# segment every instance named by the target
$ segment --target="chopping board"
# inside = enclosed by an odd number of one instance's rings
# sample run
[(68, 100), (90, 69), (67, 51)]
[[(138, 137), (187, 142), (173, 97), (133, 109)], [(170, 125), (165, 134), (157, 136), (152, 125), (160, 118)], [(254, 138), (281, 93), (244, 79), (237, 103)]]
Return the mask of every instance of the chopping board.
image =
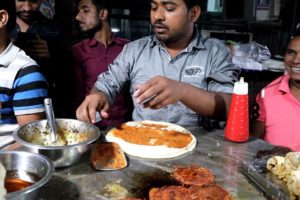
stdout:
[(282, 200), (290, 200), (289, 193), (285, 182), (277, 178), (277, 176), (268, 171), (267, 172), (266, 166), (267, 160), (269, 157), (265, 158), (256, 158), (252, 160), (243, 162), (241, 167), (241, 171), (258, 187), (264, 192), (266, 196), (270, 197), (271, 199)]

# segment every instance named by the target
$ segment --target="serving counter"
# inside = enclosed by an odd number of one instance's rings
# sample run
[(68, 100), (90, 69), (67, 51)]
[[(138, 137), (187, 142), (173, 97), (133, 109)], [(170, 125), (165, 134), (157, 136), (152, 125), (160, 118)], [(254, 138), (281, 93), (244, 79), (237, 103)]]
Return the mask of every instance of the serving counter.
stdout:
[[(266, 199), (258, 188), (255, 187), (240, 170), (242, 161), (252, 159), (258, 150), (273, 148), (261, 139), (250, 139), (245, 143), (235, 143), (225, 140), (223, 134), (223, 130), (207, 131), (197, 127), (186, 127), (197, 137), (197, 145), (194, 151), (177, 158), (160, 160), (147, 160), (128, 156), (128, 167), (122, 170), (108, 171), (95, 171), (89, 164), (89, 153), (78, 163), (68, 168), (57, 169), (50, 181), (43, 187), (38, 199), (49, 200), (67, 199), (70, 200), (90, 200), (123, 199), (125, 196), (130, 197), (148, 197), (149, 188), (172, 184), (172, 180), (170, 177), (170, 173), (174, 167), (178, 166), (195, 165), (200, 165), (209, 169), (214, 173), (216, 183), (225, 188), (236, 200), (249, 199)], [(104, 130), (99, 142), (103, 140)]]

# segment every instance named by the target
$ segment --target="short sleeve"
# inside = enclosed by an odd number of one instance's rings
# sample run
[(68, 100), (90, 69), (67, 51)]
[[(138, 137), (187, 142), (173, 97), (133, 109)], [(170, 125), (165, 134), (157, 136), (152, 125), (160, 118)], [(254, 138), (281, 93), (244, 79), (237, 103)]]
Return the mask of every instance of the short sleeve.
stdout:
[(45, 111), (44, 106), (44, 100), (48, 95), (48, 87), (47, 82), (45, 78), (39, 70), (38, 66), (29, 66), (20, 70), (16, 78), (13, 86), (15, 91), (12, 104), (15, 115), (20, 115), (40, 113)]

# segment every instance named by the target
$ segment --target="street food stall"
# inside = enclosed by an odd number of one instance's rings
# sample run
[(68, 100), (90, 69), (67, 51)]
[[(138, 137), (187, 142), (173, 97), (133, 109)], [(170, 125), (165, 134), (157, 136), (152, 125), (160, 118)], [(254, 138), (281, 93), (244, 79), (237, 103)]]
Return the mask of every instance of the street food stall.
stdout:
[[(52, 177), (48, 183), (42, 188), (38, 195), (38, 199), (82, 199), (86, 200), (101, 199), (124, 199), (125, 197), (148, 198), (148, 193), (151, 188), (174, 184), (170, 174), (176, 166), (198, 165), (209, 169), (215, 174), (215, 182), (226, 190), (236, 199), (268, 199), (268, 192), (264, 195), (263, 188), (253, 182), (254, 179), (249, 178), (245, 169), (244, 162), (253, 160), (256, 154), (260, 150), (272, 149), (273, 147), (260, 139), (250, 138), (247, 142), (241, 143), (235, 143), (224, 139), (224, 130), (216, 130), (208, 131), (198, 127), (186, 127), (197, 139), (197, 143), (196, 147), (193, 151), (178, 157), (167, 159), (145, 159), (127, 156), (128, 167), (120, 170), (96, 170), (91, 167), (90, 162), (90, 152), (86, 153), (84, 157), (77, 163), (71, 166), (63, 168), (56, 168)], [(5, 150), (23, 150), (20, 146), (13, 144), (5, 148)], [(281, 199), (288, 199), (288, 195), (282, 191), (271, 188), (276, 191)], [(101, 136), (97, 143), (103, 142), (107, 131), (101, 131)], [(272, 187), (272, 182), (264, 178), (269, 183)]]

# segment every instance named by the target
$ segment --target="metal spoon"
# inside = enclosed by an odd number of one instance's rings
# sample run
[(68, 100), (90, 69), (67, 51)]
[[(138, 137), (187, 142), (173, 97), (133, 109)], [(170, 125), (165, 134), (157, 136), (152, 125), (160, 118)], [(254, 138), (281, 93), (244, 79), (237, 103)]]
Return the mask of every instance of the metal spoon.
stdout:
[(44, 102), (46, 113), (48, 126), (50, 127), (51, 138), (51, 142), (55, 143), (57, 139), (56, 135), (57, 131), (56, 126), (54, 114), (52, 103), (52, 102), (51, 98), (46, 98), (45, 100), (44, 98)]

